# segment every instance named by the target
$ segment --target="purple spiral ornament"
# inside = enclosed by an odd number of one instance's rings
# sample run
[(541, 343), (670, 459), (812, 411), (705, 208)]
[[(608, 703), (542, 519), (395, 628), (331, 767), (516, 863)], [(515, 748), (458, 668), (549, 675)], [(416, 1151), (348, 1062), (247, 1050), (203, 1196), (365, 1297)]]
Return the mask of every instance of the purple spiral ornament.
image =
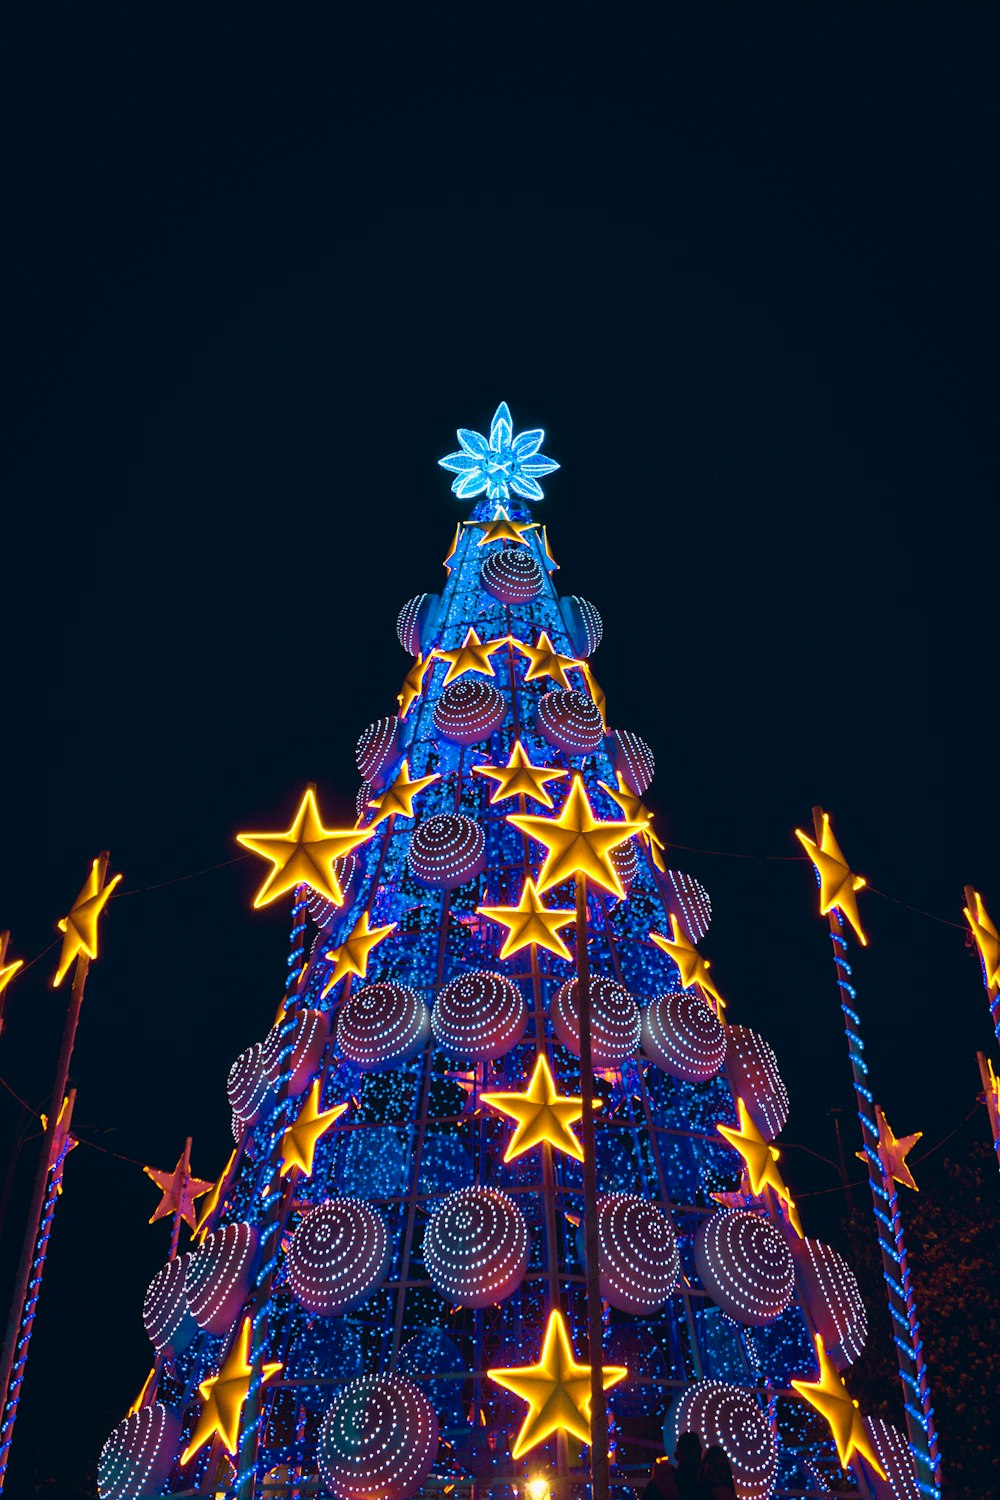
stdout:
[(247, 1298), (258, 1251), (258, 1231), (247, 1223), (230, 1225), (207, 1236), (197, 1250), (190, 1253), (184, 1276), (184, 1293), (190, 1311), (200, 1328), (216, 1336), (227, 1334), (241, 1311)]
[(886, 1476), (883, 1480), (868, 1463), (864, 1464), (865, 1474), (876, 1500), (921, 1500), (921, 1491), (918, 1482), (913, 1453), (905, 1433), (893, 1425), (879, 1418), (870, 1416), (862, 1419), (865, 1433)]
[(422, 821), (415, 827), (409, 843), (407, 857), (410, 870), (420, 884), (436, 889), (451, 890), (472, 880), (482, 873), (486, 862), (486, 839), (484, 829), (470, 817), (454, 813), (443, 813)]
[(361, 823), (365, 823), (374, 810), (369, 807), (369, 802), (375, 799), (377, 794), (371, 783), (366, 780), (361, 783), (356, 796), (355, 802), (357, 818)]
[(623, 889), (627, 892), (639, 874), (640, 866), (640, 857), (636, 839), (633, 837), (609, 851), (609, 861), (617, 873)]
[(664, 1306), (677, 1285), (681, 1269), (678, 1247), (672, 1223), (661, 1207), (634, 1194), (616, 1193), (600, 1197), (597, 1203), (600, 1289), (601, 1297), (618, 1309), (639, 1316), (648, 1314)]
[(445, 688), (434, 709), (434, 724), (444, 737), (456, 744), (469, 745), (482, 741), (503, 723), (507, 713), (506, 700), (496, 687), (482, 679), (476, 680), (467, 674)]
[(789, 1102), (787, 1090), (779, 1072), (776, 1057), (771, 1047), (758, 1033), (744, 1026), (732, 1025), (727, 1028), (727, 1070), (736, 1092), (743, 1098), (750, 1116), (765, 1139), (772, 1140), (783, 1128), (788, 1118)]
[(765, 1217), (735, 1209), (720, 1208), (706, 1217), (698, 1227), (693, 1242), (695, 1264), (701, 1284), (722, 1311), (739, 1323), (750, 1326), (762, 1326), (773, 1321), (791, 1304), (795, 1289), (795, 1273), (792, 1255), (780, 1231)]
[(681, 1432), (698, 1431), (705, 1447), (717, 1445), (723, 1448), (731, 1466), (738, 1500), (769, 1500), (774, 1488), (777, 1472), (776, 1440), (757, 1396), (749, 1390), (710, 1379), (701, 1379), (688, 1386), (673, 1405), (664, 1425), (664, 1446), (671, 1453)]
[(591, 698), (579, 691), (556, 689), (543, 695), (538, 703), (536, 713), (537, 728), (548, 743), (570, 755), (592, 754), (600, 747), (604, 739), (604, 730), (600, 712)]
[(567, 596), (560, 600), (560, 608), (572, 645), (574, 655), (579, 658), (589, 658), (597, 649), (603, 636), (603, 626), (600, 614), (594, 605), (585, 599), (575, 596)]
[(799, 1274), (804, 1304), (836, 1368), (842, 1371), (858, 1359), (866, 1344), (868, 1332), (867, 1316), (855, 1275), (845, 1258), (823, 1241), (804, 1239), (793, 1244), (792, 1253)]
[(474, 1061), (485, 1061), (502, 1056), (522, 1040), (527, 1021), (527, 1008), (520, 990), (514, 982), (502, 975), (487, 971), (472, 971), (459, 974), (440, 990), (431, 1013), (431, 1026), (437, 1046)]
[(615, 768), (630, 791), (636, 796), (641, 797), (649, 787), (653, 779), (655, 764), (652, 750), (644, 740), (630, 731), (621, 730), (612, 732), (609, 736), (613, 749), (613, 757)]
[(495, 1305), (510, 1296), (522, 1282), (528, 1266), (529, 1238), (523, 1215), (511, 1198), (497, 1189), (486, 1187), (467, 1187), (449, 1195), (434, 1212), (424, 1234), (423, 1254), (427, 1271), (436, 1289), (453, 1304), (473, 1308)]
[(382, 1283), (389, 1266), (389, 1237), (384, 1219), (372, 1205), (360, 1199), (343, 1198), (326, 1202), (310, 1210), (296, 1227), (287, 1255), (286, 1266), (288, 1283), (297, 1300), (307, 1311), (325, 1316), (332, 1316), (359, 1305)]
[(398, 757), (400, 724), (397, 715), (389, 715), (372, 723), (362, 733), (356, 746), (356, 763), (361, 777), (377, 789), (384, 786), (389, 772)]
[(397, 634), (403, 649), (415, 657), (422, 653), (429, 643), (429, 629), (441, 598), (436, 594), (421, 593), (408, 601), (400, 610), (397, 620)]
[(711, 922), (712, 910), (708, 892), (695, 878), (681, 871), (667, 870), (662, 881), (668, 911), (675, 916), (682, 930), (691, 942), (698, 944), (707, 932)]
[(348, 1384), (323, 1418), (317, 1451), (320, 1476), (335, 1500), (408, 1500), (420, 1490), (429, 1475), (438, 1450), (439, 1434), (437, 1416), (423, 1392), (407, 1379), (392, 1374), (363, 1377)]
[(134, 1500), (134, 1496), (160, 1494), (169, 1477), (181, 1438), (181, 1423), (177, 1414), (161, 1403), (157, 1402), (140, 1409), (127, 1417), (115, 1427), (103, 1446), (98, 1461), (98, 1489), (101, 1500)]
[[(275, 1026), (262, 1044), (261, 1062), (264, 1075), (272, 1087), (276, 1087), (281, 1077), (287, 1075), (286, 1089), (288, 1097), (297, 1098), (311, 1085), (319, 1067), (330, 1032), (329, 1017), (324, 1013), (310, 1008), (299, 1013), (291, 1027), (286, 1031), (282, 1022)], [(281, 1054), (291, 1048), (283, 1059)]]
[(423, 998), (414, 990), (400, 984), (384, 981), (353, 990), (341, 1006), (337, 1027), (337, 1041), (344, 1056), (369, 1071), (381, 1071), (394, 1067), (412, 1057), (425, 1046), (430, 1034), (429, 1012)]
[(271, 1084), (264, 1072), (262, 1060), (263, 1047), (261, 1043), (255, 1043), (239, 1055), (232, 1065), (227, 1080), (227, 1097), (231, 1110), (245, 1125), (254, 1123), (258, 1119), (271, 1090)]
[(668, 1075), (690, 1082), (702, 1082), (717, 1075), (725, 1060), (727, 1030), (707, 1004), (692, 993), (683, 991), (669, 993), (653, 999), (641, 1014), (642, 1052)]
[[(619, 982), (602, 975), (592, 975), (589, 982), (592, 1058), (594, 1068), (613, 1068), (637, 1052), (641, 1035), (639, 1009), (632, 995)], [(559, 1041), (579, 1059), (580, 1051), (578, 981), (574, 979), (563, 983), (552, 998), (551, 1007), (552, 1024)]]
[(543, 589), (543, 574), (533, 555), (524, 546), (494, 551), (486, 559), (480, 571), (480, 579), (483, 589), (494, 598), (501, 602), (512, 605), (525, 603), (537, 597)]
[(198, 1326), (190, 1313), (184, 1291), (185, 1278), (191, 1254), (185, 1253), (168, 1260), (152, 1280), (145, 1295), (142, 1313), (144, 1327), (157, 1352), (165, 1349), (176, 1354), (185, 1348), (198, 1331)]

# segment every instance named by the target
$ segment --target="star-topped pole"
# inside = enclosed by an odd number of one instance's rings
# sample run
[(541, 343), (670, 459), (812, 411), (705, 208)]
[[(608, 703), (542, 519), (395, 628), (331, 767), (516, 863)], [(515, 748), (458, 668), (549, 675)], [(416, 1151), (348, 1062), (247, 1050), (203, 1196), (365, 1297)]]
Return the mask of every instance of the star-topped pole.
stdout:
[(758, 1198), (769, 1189), (783, 1206), (787, 1219), (800, 1239), (803, 1233), (798, 1211), (777, 1165), (780, 1155), (779, 1150), (765, 1139), (751, 1118), (743, 1099), (737, 1096), (738, 1124), (735, 1128), (717, 1123), (716, 1130), (742, 1157), (751, 1193)]
[(560, 468), (559, 464), (540, 453), (545, 434), (543, 429), (532, 429), (515, 436), (510, 411), (505, 401), (498, 406), (492, 420), (488, 437), (469, 429), (457, 429), (460, 449), (439, 460), (439, 466), (456, 475), (451, 489), (458, 499), (470, 499), (485, 493), (490, 501), (508, 501), (512, 494), (532, 502), (545, 498), (538, 479)]
[[(590, 1365), (576, 1361), (563, 1313), (555, 1309), (549, 1315), (539, 1361), (531, 1366), (488, 1369), (488, 1378), (527, 1403), (528, 1409), (511, 1452), (515, 1461), (554, 1434), (565, 1433), (584, 1443), (591, 1443), (592, 1370)], [(627, 1367), (604, 1365), (601, 1388), (605, 1391), (627, 1377)]]
[(0, 1032), (3, 1028), (3, 1013), (7, 988), (12, 980), (23, 966), (23, 960), (17, 959), (7, 964), (6, 959), (10, 936), (9, 930), (5, 930), (0, 933)]
[[(917, 1132), (898, 1139), (890, 1127), (880, 1106), (876, 1104), (874, 1108), (878, 1132), (877, 1153), (888, 1189), (893, 1181), (917, 1191), (917, 1186), (906, 1159), (909, 1153), (922, 1137), (923, 1132)], [(868, 1159), (864, 1151), (859, 1151), (854, 1154), (867, 1165)]]
[(302, 884), (309, 886), (336, 906), (341, 905), (343, 897), (334, 867), (336, 860), (349, 853), (372, 837), (373, 828), (346, 830), (325, 828), (321, 820), (314, 785), (309, 785), (303, 795), (289, 828), (282, 832), (268, 833), (244, 833), (237, 835), (237, 842), (268, 861), (273, 866), (256, 894), (253, 905), (255, 909), (265, 906)]
[(849, 1394), (842, 1379), (826, 1351), (822, 1338), (817, 1334), (815, 1338), (816, 1355), (819, 1368), (817, 1380), (791, 1379), (791, 1387), (827, 1421), (836, 1446), (841, 1467), (847, 1469), (856, 1455), (864, 1459), (884, 1481), (887, 1477), (867, 1436), (857, 1402)]
[(93, 861), (90, 873), (68, 914), (58, 922), (57, 927), (63, 935), (59, 962), (52, 982), (54, 989), (60, 985), (73, 962), (82, 957), (92, 961), (98, 957), (98, 924), (107, 903), (122, 878), (121, 874), (116, 874), (110, 881), (106, 881), (107, 858), (103, 856)]
[(190, 1167), (191, 1137), (187, 1137), (181, 1155), (174, 1169), (170, 1171), (144, 1166), (144, 1172), (161, 1192), (161, 1200), (149, 1220), (150, 1224), (169, 1216), (173, 1219), (169, 1257), (173, 1258), (177, 1253), (181, 1223), (186, 1223), (193, 1234), (197, 1221), (196, 1200), (210, 1192), (214, 1185), (211, 1181), (202, 1180), (192, 1176)]
[(848, 919), (862, 946), (867, 945), (867, 937), (862, 928), (855, 894), (865, 886), (865, 880), (851, 871), (832, 830), (829, 815), (820, 809), (814, 809), (816, 840), (810, 839), (802, 830), (796, 829), (796, 835), (814, 865), (820, 886), (820, 913), (825, 916), (836, 908)]

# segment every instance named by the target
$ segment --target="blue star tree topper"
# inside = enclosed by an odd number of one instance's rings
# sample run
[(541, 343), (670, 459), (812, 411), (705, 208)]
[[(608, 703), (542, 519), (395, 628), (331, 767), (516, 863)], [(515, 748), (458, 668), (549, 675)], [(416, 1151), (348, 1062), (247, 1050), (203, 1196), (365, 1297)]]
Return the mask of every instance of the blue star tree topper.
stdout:
[(488, 440), (483, 434), (467, 429), (458, 429), (457, 434), (461, 449), (439, 460), (439, 465), (456, 475), (451, 488), (459, 499), (473, 498), (484, 493), (492, 501), (509, 500), (512, 493), (524, 499), (535, 501), (545, 498), (538, 478), (559, 468), (559, 464), (539, 453), (545, 436), (543, 428), (533, 429), (514, 436), (512, 419), (507, 403), (501, 403), (493, 417)]

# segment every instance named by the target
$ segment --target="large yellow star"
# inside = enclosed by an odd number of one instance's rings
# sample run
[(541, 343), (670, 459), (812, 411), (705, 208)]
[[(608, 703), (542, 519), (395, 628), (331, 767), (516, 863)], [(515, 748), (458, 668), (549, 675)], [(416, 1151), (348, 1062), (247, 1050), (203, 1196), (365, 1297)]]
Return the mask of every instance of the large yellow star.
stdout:
[[(546, 1056), (539, 1055), (526, 1089), (521, 1093), (511, 1091), (485, 1092), (480, 1095), (480, 1102), (518, 1122), (505, 1151), (504, 1161), (508, 1162), (544, 1142), (580, 1161), (584, 1160), (582, 1146), (570, 1127), (583, 1117), (583, 1102), (580, 1097), (559, 1096)], [(600, 1108), (600, 1100), (594, 1100), (594, 1108)]]
[(488, 766), (474, 766), (473, 772), (496, 782), (498, 788), (490, 797), (491, 805), (520, 794), (530, 797), (551, 808), (554, 804), (546, 788), (548, 781), (564, 778), (568, 775), (568, 771), (534, 766), (518, 738), (514, 743), (506, 767)]
[(797, 1209), (777, 1165), (780, 1153), (771, 1143), (765, 1140), (750, 1117), (743, 1099), (737, 1098), (739, 1124), (734, 1128), (717, 1123), (717, 1132), (738, 1151), (744, 1162), (752, 1194), (758, 1198), (765, 1187), (770, 1188), (785, 1207), (787, 1217), (801, 1239), (803, 1233)]
[(396, 698), (400, 708), (400, 716), (404, 720), (412, 704), (422, 695), (424, 678), (436, 659), (435, 653), (431, 652), (426, 657), (419, 655), (404, 680), (403, 686)]
[(820, 881), (820, 913), (825, 916), (835, 907), (847, 918), (863, 946), (867, 946), (867, 938), (861, 926), (855, 893), (864, 887), (865, 880), (851, 872), (832, 830), (828, 813), (824, 813), (819, 846), (800, 829), (794, 830), (815, 867)]
[(688, 988), (697, 983), (705, 996), (711, 997), (719, 1008), (724, 1008), (726, 1003), (718, 991), (709, 973), (710, 965), (680, 928), (676, 917), (671, 913), (672, 941), (661, 934), (650, 932), (652, 942), (669, 955), (678, 966), (682, 988)]
[(575, 659), (563, 656), (556, 652), (547, 633), (542, 631), (535, 646), (512, 638), (512, 643), (520, 653), (528, 659), (529, 665), (525, 673), (525, 682), (546, 677), (555, 681), (564, 689), (570, 689), (570, 682), (566, 675), (566, 669), (581, 665)]
[(510, 908), (477, 908), (478, 913), (508, 928), (508, 934), (498, 955), (502, 961), (520, 950), (534, 944), (570, 962), (572, 955), (558, 932), (576, 919), (573, 909), (546, 909), (530, 876), (525, 881), (518, 906)]
[[(235, 1455), (239, 1440), (240, 1416), (248, 1394), (252, 1372), (249, 1357), (251, 1321), (246, 1318), (235, 1342), (218, 1373), (200, 1384), (199, 1391), (204, 1404), (188, 1444), (181, 1456), (181, 1463), (185, 1464), (217, 1434), (229, 1453)], [(282, 1370), (282, 1363), (266, 1361), (261, 1368), (261, 1384), (266, 1383)]]
[[(547, 1324), (539, 1362), (532, 1366), (487, 1370), (488, 1378), (526, 1402), (529, 1407), (511, 1452), (515, 1461), (554, 1433), (566, 1432), (585, 1444), (591, 1441), (591, 1365), (576, 1363), (564, 1318), (559, 1311), (552, 1311)], [(607, 1390), (627, 1376), (627, 1367), (602, 1365), (602, 1389)]]
[(252, 903), (256, 909), (268, 904), (300, 884), (306, 884), (337, 906), (343, 901), (342, 892), (334, 868), (335, 861), (372, 837), (373, 829), (353, 830), (328, 829), (323, 826), (318, 809), (315, 790), (311, 785), (304, 793), (291, 825), (285, 832), (238, 834), (237, 842), (270, 862), (272, 868)]
[(105, 906), (122, 875), (118, 874), (102, 886), (99, 860), (95, 859), (85, 885), (78, 895), (69, 914), (58, 922), (58, 930), (64, 934), (58, 967), (52, 982), (53, 987), (58, 987), (75, 959), (82, 954), (91, 960), (98, 957), (98, 922)]
[(437, 658), (449, 664), (444, 680), (445, 686), (471, 670), (488, 676), (496, 676), (490, 657), (499, 649), (508, 644), (508, 637), (482, 642), (474, 628), (470, 626), (460, 647), (434, 652)]
[(404, 759), (401, 764), (396, 778), (392, 785), (377, 798), (369, 802), (369, 806), (377, 810), (377, 815), (369, 826), (373, 829), (386, 818), (395, 815), (413, 817), (413, 800), (417, 794), (440, 778), (440, 772), (413, 780), (409, 780), (409, 771), (408, 760)]
[(195, 1178), (191, 1175), (189, 1161), (185, 1150), (172, 1171), (159, 1170), (146, 1166), (142, 1169), (162, 1192), (162, 1198), (149, 1221), (150, 1225), (161, 1218), (178, 1214), (191, 1230), (195, 1230), (196, 1220), (195, 1201), (210, 1191), (215, 1186), (212, 1182)]
[(481, 547), (491, 542), (504, 541), (525, 544), (525, 533), (538, 528), (538, 523), (513, 523), (504, 507), (499, 507), (491, 520), (471, 521), (465, 524), (470, 528), (480, 529), (483, 533), (477, 545)]
[(660, 849), (666, 847), (654, 832), (652, 815), (639, 796), (634, 795), (618, 772), (618, 786), (617, 791), (601, 780), (597, 783), (616, 803), (627, 820), (635, 822), (645, 822), (646, 826), (639, 836), (645, 842)]
[(585, 875), (597, 885), (624, 900), (626, 894), (616, 870), (609, 857), (611, 851), (645, 828), (645, 824), (633, 822), (606, 822), (595, 819), (581, 776), (575, 773), (564, 807), (557, 818), (508, 814), (507, 821), (544, 846), (547, 853), (538, 877), (538, 890), (542, 893), (578, 875)]
[(992, 990), (1000, 987), (1000, 934), (990, 917), (979, 893), (973, 890), (972, 897), (973, 911), (967, 905), (963, 910), (980, 954), (984, 968), (987, 989)]
[(815, 1335), (816, 1354), (819, 1365), (819, 1378), (814, 1383), (792, 1378), (790, 1386), (827, 1421), (836, 1445), (841, 1466), (846, 1469), (855, 1452), (867, 1461), (884, 1481), (887, 1477), (879, 1462), (865, 1431), (857, 1402), (852, 1399), (826, 1351), (821, 1336)]
[(220, 1175), (211, 1189), (210, 1193), (202, 1204), (196, 1227), (196, 1234), (201, 1240), (205, 1237), (209, 1220), (214, 1213), (219, 1203), (223, 1188), (236, 1159), (237, 1150), (234, 1149)]
[(399, 924), (393, 923), (371, 929), (369, 913), (365, 910), (349, 936), (336, 948), (323, 956), (335, 963), (334, 972), (323, 991), (321, 998), (325, 998), (339, 981), (349, 973), (362, 979), (366, 977), (368, 957), (372, 949), (385, 939)]
[[(917, 1132), (902, 1138), (896, 1138), (880, 1106), (875, 1105), (875, 1116), (879, 1134), (877, 1152), (886, 1178), (907, 1186), (915, 1191), (919, 1191), (906, 1160), (908, 1154), (922, 1137), (923, 1132)], [(863, 1162), (867, 1163), (868, 1158), (863, 1150), (854, 1154)]]
[(319, 1106), (321, 1083), (318, 1078), (314, 1083), (294, 1122), (285, 1131), (281, 1143), (282, 1159), (279, 1175), (284, 1176), (296, 1167), (305, 1177), (310, 1177), (313, 1169), (316, 1144), (346, 1110), (348, 1104), (341, 1104), (326, 1112), (321, 1112)]

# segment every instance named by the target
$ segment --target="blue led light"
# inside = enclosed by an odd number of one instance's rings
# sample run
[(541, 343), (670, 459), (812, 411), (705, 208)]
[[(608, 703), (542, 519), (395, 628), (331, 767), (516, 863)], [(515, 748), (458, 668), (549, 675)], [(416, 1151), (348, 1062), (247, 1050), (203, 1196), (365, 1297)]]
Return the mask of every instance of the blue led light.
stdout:
[(538, 478), (558, 469), (559, 464), (539, 453), (545, 435), (543, 429), (532, 429), (515, 436), (510, 412), (506, 403), (501, 403), (492, 420), (488, 439), (482, 434), (469, 429), (457, 429), (460, 450), (439, 460), (439, 465), (457, 476), (451, 487), (458, 499), (472, 498), (485, 493), (489, 500), (509, 500), (511, 493), (525, 499), (537, 501), (545, 498)]

